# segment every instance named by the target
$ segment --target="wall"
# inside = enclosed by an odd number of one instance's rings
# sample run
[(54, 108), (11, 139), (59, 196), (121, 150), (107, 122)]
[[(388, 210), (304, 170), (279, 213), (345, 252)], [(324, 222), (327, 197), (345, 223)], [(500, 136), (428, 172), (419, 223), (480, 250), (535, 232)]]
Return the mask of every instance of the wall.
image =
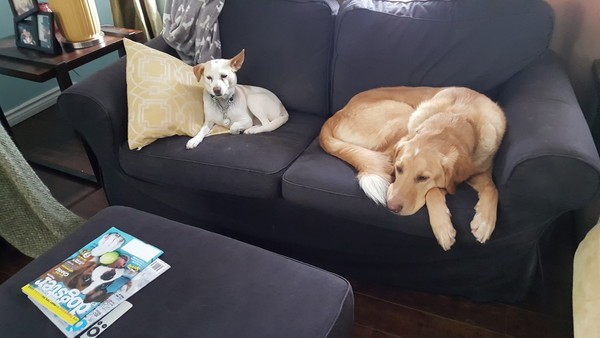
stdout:
[[(11, 125), (13, 125), (55, 103), (56, 98), (59, 93), (57, 84), (55, 79), (48, 80), (44, 83), (38, 83), (0, 75), (0, 104)], [(116, 51), (110, 54), (98, 59), (78, 68), (70, 73), (74, 83), (116, 61), (118, 57)], [(0, 37), (4, 37), (14, 35), (13, 18), (8, 1), (0, 1)], [(112, 15), (110, 9), (109, 1), (103, 0), (96, 0), (99, 15), (101, 24), (112, 24)]]
[(597, 96), (592, 77), (592, 63), (594, 59), (600, 59), (600, 0), (546, 0), (553, 8), (555, 12), (555, 29), (551, 46), (563, 59), (581, 106), (589, 120), (596, 113)]

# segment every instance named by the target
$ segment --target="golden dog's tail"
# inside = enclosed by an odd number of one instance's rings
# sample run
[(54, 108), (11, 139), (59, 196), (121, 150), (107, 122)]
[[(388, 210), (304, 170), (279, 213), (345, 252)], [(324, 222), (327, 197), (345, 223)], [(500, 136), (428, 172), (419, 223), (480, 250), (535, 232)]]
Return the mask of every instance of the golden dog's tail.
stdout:
[(391, 181), (392, 165), (388, 155), (357, 145), (350, 143), (338, 138), (334, 134), (335, 120), (335, 115), (322, 126), (319, 138), (321, 147), (330, 154), (350, 164), (358, 171), (357, 178), (361, 188), (368, 197), (378, 204), (386, 206), (387, 195), (387, 191)]

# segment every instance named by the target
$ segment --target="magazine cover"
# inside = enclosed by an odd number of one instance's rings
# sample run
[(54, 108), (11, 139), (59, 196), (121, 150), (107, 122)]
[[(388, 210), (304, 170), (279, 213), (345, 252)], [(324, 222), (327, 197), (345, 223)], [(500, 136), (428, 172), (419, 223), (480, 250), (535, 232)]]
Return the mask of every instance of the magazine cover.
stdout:
[(145, 243), (126, 233), (112, 227), (96, 239), (30, 283), (22, 287), (22, 291), (43, 306), (71, 325), (76, 323), (132, 279), (138, 272), (142, 270), (163, 253), (160, 249)]
[(42, 313), (48, 317), (65, 336), (71, 338), (76, 336), (91, 326), (97, 321), (106, 315), (142, 288), (148, 284), (170, 268), (170, 265), (158, 258), (147, 267), (130, 280), (132, 281), (126, 284), (78, 322), (73, 325), (68, 324), (46, 308), (30, 298), (35, 305), (39, 308)]

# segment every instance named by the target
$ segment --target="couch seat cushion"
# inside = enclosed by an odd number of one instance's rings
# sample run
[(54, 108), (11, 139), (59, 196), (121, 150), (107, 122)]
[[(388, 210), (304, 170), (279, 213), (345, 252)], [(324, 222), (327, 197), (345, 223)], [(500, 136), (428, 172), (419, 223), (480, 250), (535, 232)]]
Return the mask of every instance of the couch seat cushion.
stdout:
[(283, 170), (293, 162), (318, 134), (324, 119), (313, 115), (290, 112), (290, 120), (276, 131), (252, 135), (218, 135), (207, 137), (196, 149), (188, 150), (185, 146), (189, 138), (176, 136), (158, 140), (139, 151), (129, 150), (126, 142), (122, 146), (119, 153), (120, 163), (124, 171), (130, 176), (157, 184), (175, 186), (184, 188), (220, 192), (249, 197), (274, 198), (280, 196), (280, 183)]
[[(283, 197), (290, 202), (325, 213), (376, 226), (418, 236), (434, 238), (429, 224), (429, 218), (425, 207), (412, 216), (402, 217), (389, 212), (386, 208), (377, 205), (365, 196), (358, 184), (355, 170), (348, 164), (324, 152), (316, 139), (311, 145), (293, 164), (285, 173), (283, 177), (282, 189)], [(474, 213), (473, 207), (475, 206), (477, 195), (467, 184), (460, 184), (455, 195), (447, 197), (447, 203), (452, 213), (452, 220), (457, 232), (457, 241), (475, 242), (474, 236), (471, 234), (469, 225)]]

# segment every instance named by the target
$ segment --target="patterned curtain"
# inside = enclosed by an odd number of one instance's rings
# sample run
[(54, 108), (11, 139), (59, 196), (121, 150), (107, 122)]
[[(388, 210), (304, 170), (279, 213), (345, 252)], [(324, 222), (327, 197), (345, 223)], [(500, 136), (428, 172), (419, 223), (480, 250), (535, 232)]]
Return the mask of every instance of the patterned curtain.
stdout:
[(111, 11), (113, 16), (114, 26), (119, 27), (143, 30), (147, 41), (159, 35), (163, 28), (163, 22), (158, 7), (157, 0), (133, 0), (129, 1), (123, 0), (110, 0)]

